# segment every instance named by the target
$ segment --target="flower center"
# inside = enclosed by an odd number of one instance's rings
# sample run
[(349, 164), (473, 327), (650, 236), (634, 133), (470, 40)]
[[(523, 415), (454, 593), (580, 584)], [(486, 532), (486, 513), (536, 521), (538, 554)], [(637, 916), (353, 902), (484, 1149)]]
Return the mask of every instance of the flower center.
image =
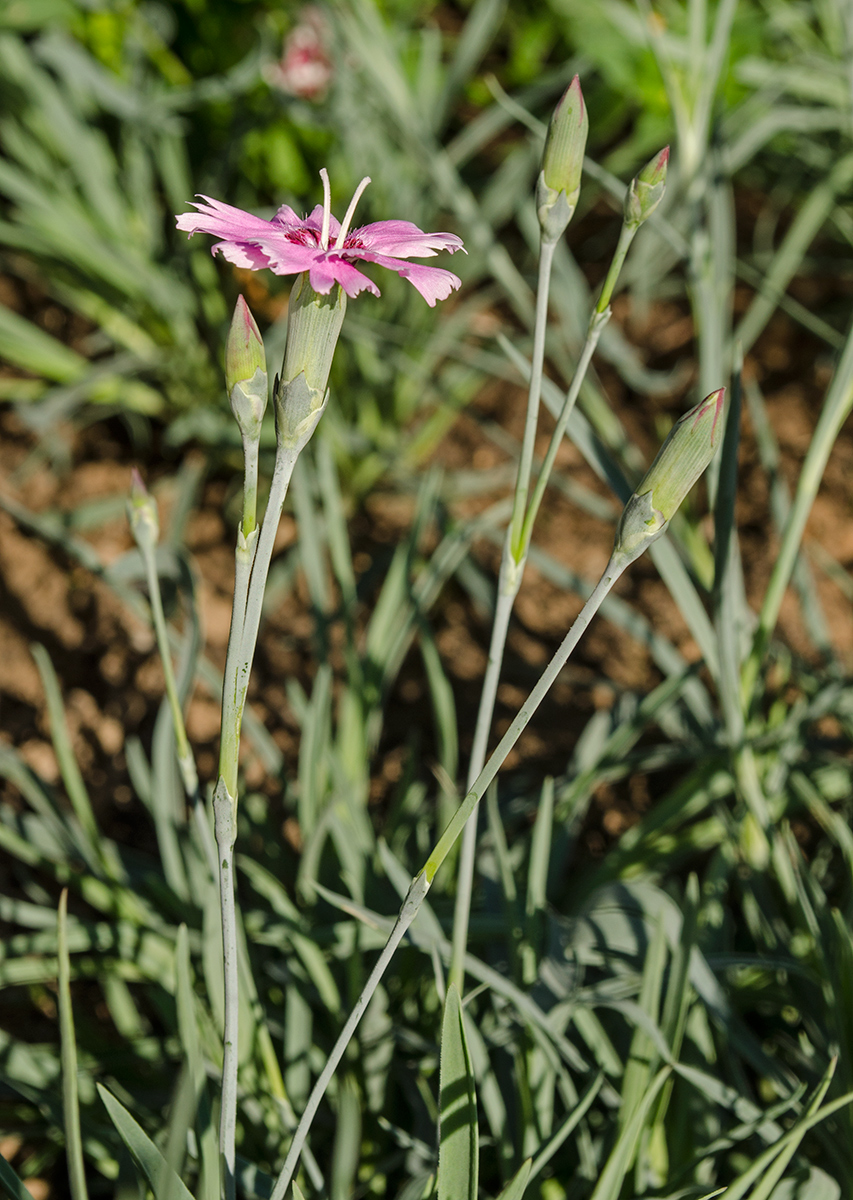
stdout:
[(283, 235), (289, 242), (304, 246), (317, 246), (321, 244), (321, 236), (315, 230), (306, 228), (298, 228), (283, 231)]

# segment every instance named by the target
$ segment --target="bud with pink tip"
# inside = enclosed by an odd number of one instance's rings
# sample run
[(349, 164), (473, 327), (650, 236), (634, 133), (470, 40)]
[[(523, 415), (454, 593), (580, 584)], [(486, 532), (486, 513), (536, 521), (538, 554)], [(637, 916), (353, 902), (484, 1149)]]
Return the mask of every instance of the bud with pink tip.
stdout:
[(264, 346), (257, 324), (242, 295), (237, 301), (226, 345), (225, 362), (226, 386), (232, 410), (243, 437), (255, 442), (259, 439), (262, 421), (268, 398), (268, 384)]
[(624, 223), (635, 229), (649, 217), (663, 198), (669, 157), (669, 146), (665, 146), (652, 160), (647, 163), (629, 185), (624, 204)]

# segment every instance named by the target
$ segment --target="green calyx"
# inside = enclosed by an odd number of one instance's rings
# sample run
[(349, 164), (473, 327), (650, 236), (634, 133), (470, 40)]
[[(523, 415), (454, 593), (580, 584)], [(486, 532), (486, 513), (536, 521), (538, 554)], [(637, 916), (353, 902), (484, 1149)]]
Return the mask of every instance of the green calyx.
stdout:
[(630, 183), (624, 204), (624, 220), (626, 225), (636, 228), (646, 220), (658, 206), (664, 196), (669, 156), (669, 146), (665, 146), (654, 158), (650, 160)]
[(548, 128), (540, 173), (536, 188), (536, 207), (544, 242), (554, 242), (561, 236), (572, 216), (578, 202), (588, 130), (588, 117), (578, 77), (576, 75), (556, 107)]
[(674, 514), (711, 461), (723, 434), (722, 412), (725, 390), (721, 388), (712, 393), (679, 419), (661, 447), (654, 461), (626, 505), (617, 528), (615, 544), (615, 553), (631, 562), (665, 531)]
[(313, 291), (306, 275), (302, 275), (295, 284), (289, 305), (287, 342), (281, 378), (277, 382), (275, 392), (277, 437), (281, 444), (298, 451), (307, 442), (314, 430), (328, 398), (327, 384), (333, 357), (346, 309), (346, 295), (338, 284), (334, 285), (328, 296)]

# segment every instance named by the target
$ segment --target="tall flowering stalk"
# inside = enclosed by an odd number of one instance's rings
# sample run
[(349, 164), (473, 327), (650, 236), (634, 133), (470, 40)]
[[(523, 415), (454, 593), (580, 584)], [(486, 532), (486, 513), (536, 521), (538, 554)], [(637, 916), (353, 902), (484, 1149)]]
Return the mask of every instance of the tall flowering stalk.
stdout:
[(237, 933), (233, 872), (241, 727), (260, 622), (263, 598), (281, 512), (297, 459), (313, 434), (328, 401), (327, 383), (348, 300), (367, 290), (378, 296), (379, 288), (359, 267), (372, 262), (406, 277), (431, 306), (460, 286), (460, 279), (448, 270), (408, 261), (462, 249), (461, 239), (451, 233), (425, 233), (409, 221), (383, 221), (352, 229), (355, 208), (370, 178), (362, 179), (341, 223), (332, 214), (328, 174), (321, 170), (325, 202), (302, 219), (286, 205), (267, 221), (204, 195), (194, 211), (177, 216), (177, 227), (191, 235), (202, 232), (218, 238), (211, 250), (243, 269), (267, 268), (279, 275), (297, 275), (289, 303), (286, 353), (273, 395), (276, 427), (276, 458), (264, 519), (259, 529), (256, 519), (258, 445), (268, 391), (266, 362), (260, 333), (243, 299), (238, 300), (226, 349), (226, 387), (243, 440), (245, 473), (243, 515), (237, 537), (234, 596), (223, 689), (219, 773), (213, 799), (222, 922), (225, 989), (224, 1046), (220, 1130), (223, 1199), (233, 1200), (235, 1192), (235, 1143), (237, 1092), (238, 980)]
[[(225, 1008), (220, 1134), (223, 1200), (234, 1200), (237, 1091), (238, 982), (237, 927), (233, 874), (240, 736), (263, 599), (279, 519), (298, 455), (310, 440), (328, 401), (328, 378), (348, 299), (379, 288), (360, 268), (374, 262), (407, 278), (431, 306), (461, 283), (450, 271), (408, 261), (462, 248), (460, 240), (450, 233), (425, 233), (405, 220), (351, 227), (356, 205), (369, 180), (362, 180), (341, 223), (331, 215), (329, 178), (323, 170), (324, 204), (302, 219), (286, 205), (267, 221), (205, 196), (177, 220), (179, 229), (218, 238), (211, 251), (242, 267), (297, 275), (289, 305), (287, 348), (273, 394), (276, 429), (275, 465), (263, 522), (257, 522), (258, 446), (269, 391), (262, 337), (243, 299), (238, 300), (226, 350), (226, 387), (245, 450), (243, 512), (237, 535), (234, 600), (223, 687), (220, 765), (213, 801), (223, 940)], [(528, 413), (511, 522), (507, 532), (490, 661), (481, 703), (467, 794), (410, 887), (392, 931), (310, 1095), (271, 1197), (284, 1200), (320, 1101), (393, 954), (417, 914), (443, 861), (464, 829), (467, 841), (477, 805), (617, 578), (665, 530), (673, 513), (712, 457), (720, 435), (722, 391), (714, 392), (678, 424), (624, 510), (607, 568), (572, 628), (487, 762), (485, 752), (509, 616), (526, 561), (531, 529), (556, 451), (600, 331), (609, 316), (609, 300), (631, 238), (661, 198), (668, 152), (663, 151), (629, 188), (619, 246), (592, 319), (586, 345), (532, 497), (530, 487), (543, 365), (549, 282), (554, 249), (578, 202), (587, 117), (577, 78), (558, 107), (546, 145), (536, 200), (543, 235)], [(153, 599), (156, 585), (153, 557), (157, 537), (156, 512), (138, 484), (130, 507), (133, 530), (147, 558)], [(456, 914), (452, 969), (458, 972), (463, 961), (468, 907)], [(182, 764), (189, 768), (180, 704), (172, 704)], [(470, 876), (458, 889), (470, 898)]]

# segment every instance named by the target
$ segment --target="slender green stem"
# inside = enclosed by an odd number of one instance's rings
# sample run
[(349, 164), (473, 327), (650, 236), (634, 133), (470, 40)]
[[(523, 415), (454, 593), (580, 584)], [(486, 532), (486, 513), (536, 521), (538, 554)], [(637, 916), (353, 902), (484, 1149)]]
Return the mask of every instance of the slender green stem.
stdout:
[[(235, 549), (235, 574), (232, 610), (223, 681), (221, 724), (220, 759), (220, 774), (225, 775), (225, 765), (233, 758), (236, 766), (236, 754), (239, 743), (239, 719), (237, 713), (237, 684), (239, 665), (241, 658), (241, 645), (245, 623), (246, 605), (253, 563), (258, 542), (258, 532), (254, 529), (247, 539), (240, 527), (237, 536), (237, 545)], [(236, 770), (229, 778), (233, 790), (232, 794), (236, 794)], [(231, 731), (231, 737), (226, 738), (226, 731)]]
[(607, 275), (594, 311), (600, 315), (609, 309), (614, 289), (629, 249), (640, 225), (623, 222), (615, 251)]
[(234, 601), (223, 685), (219, 777), (213, 800), (219, 876), (224, 970), (224, 1022), (220, 1128), (223, 1200), (235, 1200), (235, 1144), (238, 1074), (239, 964), (233, 870), (233, 849), (236, 838), (236, 814), (240, 733), (249, 679), (261, 618), (263, 597), (283, 504), (298, 452), (279, 445), (267, 504), (260, 535), (254, 525), (257, 487), (257, 447), (247, 442), (243, 521), (238, 533), (235, 566)]
[[(526, 419), (517, 471), (512, 513), (503, 550), (496, 608), (491, 636), (489, 660), (482, 688), (468, 774), (468, 787), (483, 768), (496, 699), (510, 617), (523, 572), (526, 551), (520, 551), (532, 470), (542, 385), (550, 282), (556, 243), (543, 241), (540, 247), (539, 272)], [(476, 843), (477, 814), (474, 810), (464, 833), (460, 853), (453, 925), (452, 952), (449, 980), (462, 991), (464, 979), (464, 962), (472, 897)]]
[(221, 1185), (222, 1200), (235, 1200), (235, 1144), (238, 1072), (238, 1006), (239, 1002), (237, 930), (233, 870), (233, 849), (236, 835), (234, 803), (220, 781), (214, 794), (215, 833), (218, 851), (224, 975), (224, 1024), (219, 1146), (222, 1170)]
[[(542, 383), (549, 286), (555, 244), (543, 243), (541, 249), (533, 349), (529, 384), (527, 416), (519, 463), (511, 522), (503, 552), (497, 602), (490, 643), (489, 660), (481, 694), (468, 777), (469, 788), (482, 768), (486, 754), (512, 609), (521, 583), (534, 525), (555, 460), (588, 369), (602, 332), (611, 315), (610, 300), (637, 227), (623, 223), (615, 252), (598, 301), (590, 322), (586, 340), (536, 482), (532, 498), (528, 501), (538, 412)], [(464, 962), (473, 886), (477, 816), (475, 808), (465, 829), (461, 846), (454, 914), (451, 964), (448, 981), (463, 990)]]
[(245, 472), (242, 521), (236, 538), (234, 595), (222, 695), (219, 777), (213, 799), (223, 947), (224, 983), (224, 1026), (219, 1149), (222, 1167), (221, 1192), (223, 1200), (235, 1200), (235, 1146), (238, 1076), (239, 992), (239, 966), (235, 894), (233, 877), (240, 734), (250, 673), (259, 630), (264, 593), (282, 508), (298, 452), (279, 444), (268, 501), (260, 534), (256, 527), (258, 456), (258, 443), (244, 437)]
[(488, 760), (425, 864), (424, 869), (430, 882), (459, 835), (469, 815), (492, 781), (554, 682), (601, 604), (629, 563), (623, 559), (617, 559), (614, 555), (566, 636), (533, 689)]
[[(279, 444), (264, 520), (255, 546), (255, 531), (241, 543), (242, 529), (238, 538), (238, 563), (242, 551), (248, 561), (239, 567), (242, 579), (241, 588), (245, 587), (245, 604), (242, 625), (238, 637), (233, 613), (223, 692), (219, 772), (230, 795), (236, 799), (240, 734), (250, 673), (259, 631), (265, 587), (282, 509), (298, 452)], [(237, 602), (235, 575), (235, 608)]]
[(516, 562), (522, 557), (518, 552), (526, 507), (532, 469), (542, 385), (550, 282), (556, 243), (543, 241), (540, 248), (538, 285), (537, 292), (533, 343), (526, 418), (518, 465), (511, 523), (512, 536), (511, 544)]
[(555, 654), (488, 761), (475, 780), (420, 872), (414, 877), (390, 935), (312, 1091), (273, 1191), (271, 1200), (282, 1200), (293, 1177), (297, 1163), (312, 1122), (326, 1089), (338, 1066), (365, 1010), (393, 955), (418, 913), (439, 868), (475, 810), (477, 805), (554, 682), (603, 601), (632, 559), (618, 558), (614, 553), (599, 581)]
[(88, 1200), (81, 1132), (78, 1094), (76, 1045), (70, 987), (70, 960), (68, 948), (67, 921), (67, 889), (62, 889), (58, 911), (58, 999), (61, 1047), (63, 1110), (69, 1183), (72, 1200)]
[[(494, 710), (508, 628), (517, 590), (505, 591), (499, 587), (492, 630), (488, 664), (483, 683), (469, 767), (467, 786), (469, 790), (483, 767)], [(464, 963), (472, 897), (477, 833), (477, 812), (473, 811), (465, 827), (461, 843), (453, 922), (452, 951), (448, 983), (455, 983), (461, 990), (464, 980)], [(509, 530), (504, 553), (504, 563), (511, 561), (509, 551)]]
[(780, 548), (763, 603), (749, 656), (745, 662), (741, 677), (741, 688), (745, 712), (752, 701), (760, 667), (778, 617), (784, 595), (794, 569), (807, 520), (824, 473), (827, 461), (841, 426), (853, 407), (853, 328), (851, 328), (802, 467), (792, 505), (784, 531)]
[(243, 436), (244, 466), (244, 477), (242, 531), (244, 536), (247, 540), (256, 527), (258, 479), (259, 439)]
[(611, 315), (611, 308), (607, 307), (602, 311), (595, 310), (591, 319), (583, 349), (549, 444), (525, 518), (521, 544), (525, 557), (529, 548), (534, 524), (563, 438), (601, 334)]
[(286, 1159), (272, 1193), (271, 1200), (282, 1200), (291, 1181), (313, 1119), (328, 1086), (386, 969), (405, 934), (415, 918), (429, 889), (425, 874), (421, 871), (411, 885), (388, 939), (322, 1071), (315, 1084), (293, 1137)]
[(154, 548), (143, 549), (143, 554), (156, 639), (164, 673), (166, 691), (172, 717), (176, 744), (176, 753), (184, 787), (189, 798), (194, 798), (198, 791), (198, 778), (193, 755), (188, 740), (169, 647), (168, 633), (163, 608)]

